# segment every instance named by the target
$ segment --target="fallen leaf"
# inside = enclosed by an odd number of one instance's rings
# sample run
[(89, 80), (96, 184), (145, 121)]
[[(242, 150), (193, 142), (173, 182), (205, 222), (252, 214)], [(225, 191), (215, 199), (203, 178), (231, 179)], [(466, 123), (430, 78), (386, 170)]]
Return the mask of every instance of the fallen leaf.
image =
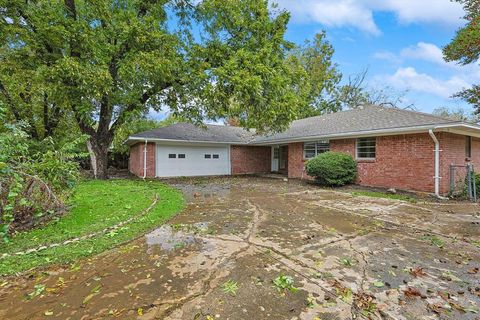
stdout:
[(420, 267), (410, 268), (410, 274), (416, 278), (424, 276), (428, 275), (424, 272), (423, 268)]
[(380, 281), (377, 281), (373, 283), (374, 286), (378, 288), (384, 287), (385, 285), (384, 283)]
[(411, 287), (409, 287), (403, 291), (406, 297), (409, 298), (421, 297), (422, 295), (418, 289)]
[(478, 267), (474, 267), (476, 268), (473, 268), (469, 270), (468, 271), (469, 274), (476, 274), (480, 271)]

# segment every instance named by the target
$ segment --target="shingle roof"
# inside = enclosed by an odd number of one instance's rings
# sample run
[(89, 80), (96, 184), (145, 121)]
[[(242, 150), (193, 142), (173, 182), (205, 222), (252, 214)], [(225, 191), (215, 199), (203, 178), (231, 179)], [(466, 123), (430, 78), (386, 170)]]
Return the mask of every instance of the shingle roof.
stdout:
[(297, 120), (292, 123), (289, 129), (283, 132), (266, 136), (256, 137), (255, 142), (301, 138), (303, 137), (355, 133), (364, 131), (399, 128), (452, 123), (459, 123), (457, 121), (424, 113), (402, 109), (390, 108), (369, 105), (350, 110)]
[(200, 142), (231, 143), (265, 143), (313, 137), (317, 138), (323, 136), (360, 134), (365, 131), (396, 129), (421, 126), (451, 124), (460, 122), (424, 113), (401, 109), (387, 108), (376, 106), (366, 106), (350, 110), (293, 121), (288, 130), (276, 134), (260, 136), (238, 127), (217, 125), (207, 125), (203, 128), (187, 123), (180, 123), (136, 134), (129, 138), (132, 140), (142, 138), (173, 140)]
[(176, 140), (198, 142), (210, 142), (241, 143), (245, 143), (252, 140), (254, 136), (254, 133), (245, 130), (239, 127), (225, 126), (221, 125), (206, 125), (206, 127), (201, 127), (188, 123), (179, 123), (169, 126), (155, 129), (135, 134), (131, 138), (144, 138), (157, 139)]

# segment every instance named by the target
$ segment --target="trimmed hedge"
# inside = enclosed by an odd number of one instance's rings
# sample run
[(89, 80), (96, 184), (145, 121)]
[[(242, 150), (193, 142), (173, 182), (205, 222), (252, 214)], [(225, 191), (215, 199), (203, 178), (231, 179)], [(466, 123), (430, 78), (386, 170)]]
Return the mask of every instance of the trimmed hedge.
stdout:
[(308, 175), (315, 177), (316, 181), (323, 185), (330, 186), (341, 186), (353, 183), (355, 180), (357, 173), (357, 162), (349, 155), (344, 153), (332, 152), (327, 152), (319, 155), (307, 162), (306, 167), (306, 171)]

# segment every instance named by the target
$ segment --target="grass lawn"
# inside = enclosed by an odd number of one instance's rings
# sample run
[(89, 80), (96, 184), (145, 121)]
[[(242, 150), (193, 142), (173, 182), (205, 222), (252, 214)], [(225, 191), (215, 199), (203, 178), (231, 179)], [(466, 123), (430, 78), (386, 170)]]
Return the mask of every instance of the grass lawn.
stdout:
[(414, 197), (402, 194), (391, 194), (383, 192), (375, 191), (366, 191), (361, 190), (363, 191), (355, 191), (351, 192), (352, 195), (357, 196), (364, 196), (378, 198), (382, 198), (400, 200), (409, 202), (416, 203), (418, 199), (414, 198)]
[(137, 236), (150, 230), (160, 225), (166, 220), (183, 209), (184, 201), (180, 192), (157, 181), (146, 182), (139, 180), (111, 180), (105, 181), (91, 180), (81, 182), (77, 187), (73, 196), (68, 203), (71, 207), (70, 211), (64, 216), (40, 228), (17, 234), (12, 238), (10, 243), (0, 245), (0, 255), (4, 253), (12, 253), (59, 242), (99, 231), (123, 221), (149, 207), (158, 193), (159, 199), (155, 207), (146, 214), (115, 231), (82, 241), (29, 254), (12, 256), (0, 259), (0, 274), (5, 275), (19, 272), (45, 265), (56, 263), (70, 263), (81, 257), (96, 254), (133, 239)]

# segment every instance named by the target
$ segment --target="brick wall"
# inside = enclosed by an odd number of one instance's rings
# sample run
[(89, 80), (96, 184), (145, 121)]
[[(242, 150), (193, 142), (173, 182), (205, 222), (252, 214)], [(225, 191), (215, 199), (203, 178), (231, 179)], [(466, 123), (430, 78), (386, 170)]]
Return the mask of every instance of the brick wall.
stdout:
[(261, 173), (269, 173), (271, 170), (271, 147), (255, 146), (231, 146), (231, 165), (232, 175), (248, 174)]
[[(433, 151), (434, 145), (428, 133), (419, 134), (377, 137), (376, 154), (376, 160), (358, 160), (358, 176), (357, 183), (362, 185), (413, 190), (432, 192), (434, 188), (434, 153)], [(303, 143), (289, 144), (290, 158), (289, 169), (292, 168), (289, 172), (289, 177), (300, 178), (304, 167), (303, 154)], [(347, 153), (355, 157), (355, 139), (330, 140), (331, 151)]]
[[(143, 177), (144, 173), (144, 149), (145, 143), (138, 143), (130, 147), (129, 166), (129, 171), (136, 176)], [(155, 178), (155, 143), (147, 143), (147, 178)]]

